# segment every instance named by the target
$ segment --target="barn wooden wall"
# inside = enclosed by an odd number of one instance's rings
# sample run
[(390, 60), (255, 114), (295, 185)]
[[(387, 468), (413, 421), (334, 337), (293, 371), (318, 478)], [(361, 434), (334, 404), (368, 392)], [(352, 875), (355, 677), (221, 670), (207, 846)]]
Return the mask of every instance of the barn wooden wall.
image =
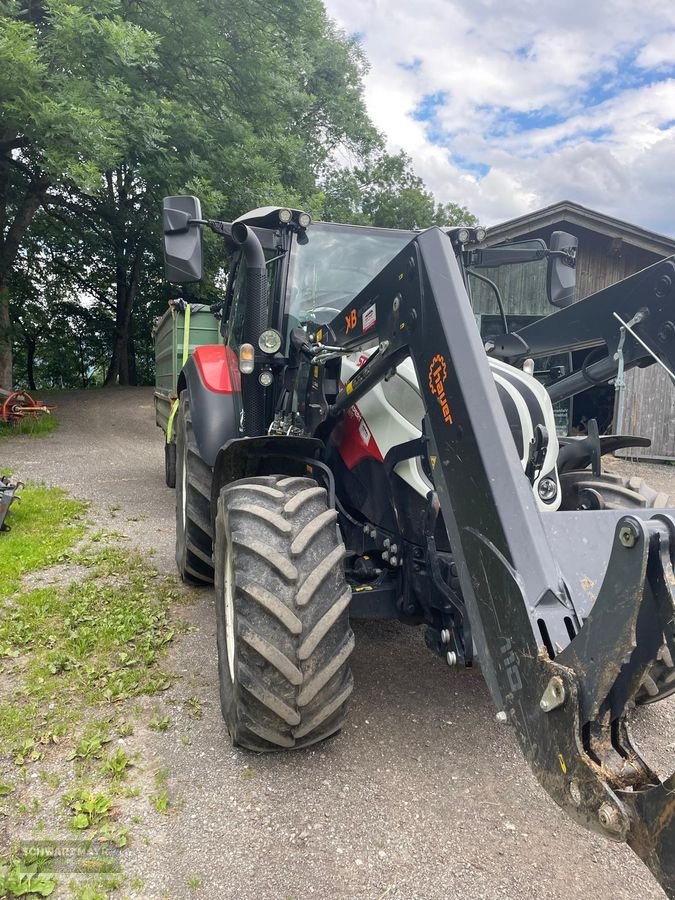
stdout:
[[(635, 369), (627, 373), (624, 400), (623, 432), (648, 437), (653, 442), (650, 448), (631, 450), (626, 455), (658, 459), (675, 459), (675, 391), (668, 378), (658, 366), (654, 365), (644, 370)], [(657, 261), (660, 256), (589, 230), (562, 223), (557, 228), (575, 234), (579, 240), (577, 264), (577, 297), (581, 299), (628, 276)], [(499, 284), (504, 297), (507, 314), (530, 315), (547, 315), (554, 311), (547, 301), (545, 284), (546, 266), (544, 262), (498, 270), (480, 270)], [(472, 293), (475, 313), (497, 314), (498, 310), (493, 293), (488, 287), (473, 280)], [(527, 238), (542, 237), (548, 243), (552, 229), (528, 233)]]

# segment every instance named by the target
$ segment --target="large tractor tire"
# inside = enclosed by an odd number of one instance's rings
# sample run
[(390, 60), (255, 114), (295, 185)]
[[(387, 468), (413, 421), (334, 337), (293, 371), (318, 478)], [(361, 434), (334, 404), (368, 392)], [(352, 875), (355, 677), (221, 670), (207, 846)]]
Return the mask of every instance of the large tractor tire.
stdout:
[(328, 506), (326, 491), (312, 479), (302, 477), (266, 476), (239, 480), (223, 488), (219, 498), (215, 542), (215, 576), (219, 672), (222, 713), (234, 745), (260, 752), (305, 747), (334, 735), (342, 726), (353, 685), (349, 662), (355, 639), (349, 623), (350, 590), (343, 569), (344, 546), (336, 529), (337, 512)]
[(189, 400), (187, 391), (182, 391), (176, 419), (176, 560), (178, 569), (183, 580), (188, 583), (201, 585), (213, 583), (213, 533), (210, 510), (212, 471), (200, 456), (193, 432)]
[[(672, 508), (675, 504), (666, 493), (657, 491), (642, 479), (636, 476), (628, 477), (608, 472), (596, 477), (589, 469), (562, 474), (563, 502), (560, 509), (603, 509)], [(661, 700), (675, 692), (675, 670), (674, 661), (665, 641), (656, 659), (647, 671), (635, 699), (636, 703), (641, 705)]]

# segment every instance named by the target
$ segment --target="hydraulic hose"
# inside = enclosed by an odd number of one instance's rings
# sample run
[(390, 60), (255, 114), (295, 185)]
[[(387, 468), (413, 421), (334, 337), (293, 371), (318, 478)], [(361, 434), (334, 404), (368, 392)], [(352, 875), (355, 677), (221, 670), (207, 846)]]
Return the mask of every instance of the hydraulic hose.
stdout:
[[(234, 223), (232, 227), (232, 237), (242, 248), (246, 261), (246, 307), (242, 343), (251, 343), (257, 352), (259, 337), (267, 326), (268, 313), (267, 292), (267, 277), (264, 253), (258, 237), (252, 229), (242, 223)], [(264, 388), (259, 384), (257, 375), (254, 371), (251, 375), (242, 375), (242, 397), (244, 417), (244, 428), (246, 436), (257, 436), (266, 433)]]

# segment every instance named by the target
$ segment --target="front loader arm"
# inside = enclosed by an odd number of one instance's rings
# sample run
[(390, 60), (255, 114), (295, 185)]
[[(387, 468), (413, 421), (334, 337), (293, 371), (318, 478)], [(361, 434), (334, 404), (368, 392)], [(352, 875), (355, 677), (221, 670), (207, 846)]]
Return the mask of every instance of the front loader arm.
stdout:
[(434, 484), (448, 531), (480, 664), (497, 708), (506, 712), (531, 767), (546, 791), (579, 823), (611, 838), (628, 842), (653, 871), (669, 896), (675, 898), (675, 777), (662, 783), (633, 747), (624, 718), (643, 675), (667, 635), (673, 654), (674, 577), (671, 556), (675, 543), (675, 510), (624, 514), (611, 510), (540, 514), (517, 454), (455, 257), (444, 234), (435, 227), (414, 238), (330, 325), (319, 330), (316, 339), (352, 351), (379, 341), (379, 349), (342, 389), (327, 414), (330, 423), (409, 355), (415, 367), (426, 412), (424, 427)]

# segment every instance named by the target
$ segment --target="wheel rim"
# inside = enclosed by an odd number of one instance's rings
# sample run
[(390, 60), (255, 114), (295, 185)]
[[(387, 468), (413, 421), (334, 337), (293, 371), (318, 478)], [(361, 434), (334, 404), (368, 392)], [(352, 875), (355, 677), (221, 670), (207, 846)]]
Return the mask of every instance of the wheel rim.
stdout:
[(226, 642), (226, 648), (227, 652), (229, 673), (231, 682), (234, 682), (234, 664), (235, 642), (234, 615), (234, 577), (232, 557), (229, 546), (226, 546), (224, 580), (224, 603)]

